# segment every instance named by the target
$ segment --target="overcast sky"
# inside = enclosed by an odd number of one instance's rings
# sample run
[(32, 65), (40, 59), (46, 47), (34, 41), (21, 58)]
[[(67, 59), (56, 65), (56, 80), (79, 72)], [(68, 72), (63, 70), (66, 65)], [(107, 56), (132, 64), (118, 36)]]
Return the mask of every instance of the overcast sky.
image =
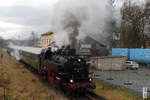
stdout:
[(39, 32), (37, 33), (42, 33), (50, 30), (50, 18), (52, 11), (52, 9), (54, 5), (58, 0), (0, 0), (0, 36), (2, 36), (5, 38), (9, 38), (18, 36), (18, 34), (23, 34), (27, 36), (27, 33), (29, 33), (32, 31)]
[[(19, 33), (21, 37), (23, 34), (23, 38), (27, 37), (28, 35), (28, 33), (30, 33), (33, 31), (39, 33), (43, 33), (49, 31), (50, 31), (51, 27), (50, 22), (50, 18), (52, 14), (52, 8), (53, 8), (55, 3), (59, 1), (60, 0), (0, 0), (0, 36), (1, 36), (7, 39), (8, 38), (13, 38), (18, 37), (18, 35)], [(118, 4), (120, 5), (121, 1), (120, 3), (121, 0), (117, 0), (119, 1)]]

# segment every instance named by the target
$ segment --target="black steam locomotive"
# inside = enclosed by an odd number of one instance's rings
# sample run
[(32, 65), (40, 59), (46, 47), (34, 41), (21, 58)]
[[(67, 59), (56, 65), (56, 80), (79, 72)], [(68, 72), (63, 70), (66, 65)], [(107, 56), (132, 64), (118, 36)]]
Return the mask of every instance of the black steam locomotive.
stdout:
[(83, 58), (75, 54), (75, 50), (69, 48), (69, 47), (67, 48), (62, 48), (52, 52), (51, 48), (45, 49), (39, 54), (37, 54), (25, 51), (26, 50), (19, 50), (19, 52), (21, 56), (21, 60), (29, 65), (36, 70), (37, 70), (40, 75), (46, 78), (51, 85), (55, 87), (60, 88), (65, 91), (66, 91), (68, 95), (72, 95), (74, 93), (85, 93), (86, 90), (96, 88), (95, 84), (92, 83), (92, 79), (90, 78), (89, 77), (89, 66)]

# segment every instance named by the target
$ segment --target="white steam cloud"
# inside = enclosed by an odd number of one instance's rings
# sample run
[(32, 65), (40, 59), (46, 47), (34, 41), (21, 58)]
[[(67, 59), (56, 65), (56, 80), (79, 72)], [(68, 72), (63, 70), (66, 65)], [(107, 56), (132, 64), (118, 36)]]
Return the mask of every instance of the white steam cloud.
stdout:
[[(59, 46), (69, 44), (74, 40), (78, 41), (79, 40), (83, 39), (87, 36), (91, 36), (92, 37), (98, 41), (102, 42), (106, 44), (109, 44), (109, 38), (111, 34), (112, 36), (113, 23), (115, 22), (114, 11), (115, 11), (112, 4), (111, 0), (60, 0), (55, 6), (53, 15), (54, 15), (52, 19), (51, 24), (53, 26), (52, 31), (53, 29), (56, 34), (56, 42)], [(72, 38), (72, 35), (74, 35), (74, 38)], [(71, 40), (70, 38), (71, 36)]]
[(53, 15), (54, 15), (52, 21), (51, 20), (51, 25), (53, 26), (52, 30), (57, 33), (56, 36), (56, 42), (59, 46), (63, 45), (70, 44), (71, 40), (69, 35), (73, 33), (75, 37), (74, 39), (80, 40), (78, 39), (84, 39), (85, 36), (91, 36), (96, 39), (96, 40), (104, 43), (107, 44), (109, 43), (108, 37), (112, 34), (112, 24), (115, 19), (114, 14), (114, 9), (112, 5), (111, 0), (60, 0), (55, 6), (54, 12)]
[(12, 57), (13, 57), (18, 61), (22, 60), (21, 59), (20, 55), (19, 50), (15, 50), (15, 48), (12, 52), (11, 50), (11, 53), (10, 53)]

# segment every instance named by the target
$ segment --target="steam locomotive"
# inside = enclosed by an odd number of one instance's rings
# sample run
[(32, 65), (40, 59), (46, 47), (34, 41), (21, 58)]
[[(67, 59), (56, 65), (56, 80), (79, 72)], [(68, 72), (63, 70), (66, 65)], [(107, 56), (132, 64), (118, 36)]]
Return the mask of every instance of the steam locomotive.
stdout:
[(87, 89), (88, 90), (91, 89), (95, 89), (96, 87), (94, 83), (92, 83), (92, 79), (89, 76), (89, 66), (85, 60), (81, 57), (75, 54), (75, 50), (68, 47), (69, 48), (63, 48), (52, 51), (52, 48), (44, 49), (39, 53), (35, 53), (23, 50), (20, 49), (19, 52), (21, 60), (25, 63), (29, 65), (38, 72), (41, 76), (46, 78), (48, 80), (49, 84), (57, 88), (61, 88), (63, 91), (67, 92), (67, 95), (72, 95), (78, 93), (85, 93)]

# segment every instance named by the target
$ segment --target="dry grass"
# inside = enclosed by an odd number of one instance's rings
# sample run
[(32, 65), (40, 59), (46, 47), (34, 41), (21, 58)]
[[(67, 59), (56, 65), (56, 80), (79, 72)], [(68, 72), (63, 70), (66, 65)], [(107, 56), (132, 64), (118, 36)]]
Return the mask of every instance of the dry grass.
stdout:
[(148, 99), (144, 99), (146, 100), (150, 100), (150, 97), (146, 98)]
[[(42, 82), (35, 75), (25, 68), (24, 69), (24, 65), (16, 61), (11, 57), (5, 53), (4, 55), (3, 64), (0, 63), (0, 84), (5, 85), (5, 87), (7, 87), (7, 96), (11, 98), (10, 100), (67, 100), (67, 98), (66, 98), (49, 87), (47, 86)], [(96, 80), (92, 80), (96, 83), (97, 87), (95, 90), (95, 92), (105, 97), (106, 99), (111, 100), (141, 100), (141, 98), (140, 97), (136, 97), (133, 93), (130, 92), (125, 89), (121, 89), (117, 87), (104, 84), (105, 83)], [(0, 96), (3, 96), (3, 87), (0, 87)], [(1, 97), (0, 100), (2, 100)], [(150, 99), (146, 99), (149, 100), (150, 100)], [(2, 81), (3, 79), (3, 83)], [(4, 77), (1, 77), (2, 76)], [(4, 84), (5, 83), (7, 84)]]
[[(47, 86), (42, 82), (41, 81), (38, 77), (25, 68), (23, 67), (25, 66), (15, 60), (6, 53), (4, 53), (4, 55), (3, 64), (0, 64), (0, 73), (5, 73), (5, 77), (9, 79), (8, 83), (7, 83), (7, 87), (9, 90), (9, 95), (11, 96), (12, 100), (68, 100), (60, 93), (56, 93), (58, 92), (48, 86)], [(0, 95), (2, 90), (3, 92), (3, 89), (1, 90), (0, 88)], [(4, 81), (6, 82), (8, 81)]]
[(106, 99), (111, 100), (142, 100), (142, 98), (135, 95), (131, 92), (126, 89), (124, 89), (111, 85), (104, 84), (104, 83), (95, 79), (92, 80), (95, 82), (95, 83), (97, 87), (94, 91), (99, 94), (105, 97)]

